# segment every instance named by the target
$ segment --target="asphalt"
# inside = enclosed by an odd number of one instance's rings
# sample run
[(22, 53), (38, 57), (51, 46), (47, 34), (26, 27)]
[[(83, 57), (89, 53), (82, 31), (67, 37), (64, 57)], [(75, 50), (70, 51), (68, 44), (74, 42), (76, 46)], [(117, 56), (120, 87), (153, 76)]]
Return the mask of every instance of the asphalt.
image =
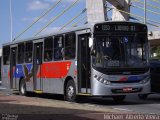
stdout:
[[(10, 94), (8, 94), (4, 88), (0, 86), (0, 112), (2, 115), (7, 113), (20, 116), (19, 117), (19, 118), (23, 118), (30, 119), (31, 115), (32, 116), (36, 117), (32, 120), (37, 120), (39, 117), (44, 119), (45, 120), (41, 115), (46, 116), (46, 120), (52, 120), (53, 118), (59, 120), (66, 118), (66, 120), (70, 119), (77, 120), (84, 119), (82, 120), (89, 119), (96, 119), (104, 119), (104, 115), (107, 113), (117, 114), (145, 114), (149, 115), (151, 114), (156, 115), (160, 115), (160, 94), (155, 94), (149, 95), (147, 99), (145, 100), (140, 100), (137, 95), (127, 96), (127, 97), (124, 102), (120, 103), (117, 103), (110, 98), (88, 97), (80, 97), (77, 103), (72, 103), (64, 101), (63, 100), (63, 96), (59, 95), (55, 95), (47, 94), (42, 95), (32, 94), (26, 97), (18, 95), (18, 93)], [(38, 115), (41, 114), (40, 116)]]
[(34, 94), (28, 94), (28, 96), (19, 96), (17, 92), (9, 93), (5, 90), (4, 89), (0, 89), (0, 119), (5, 120), (31, 120), (64, 120), (62, 119), (71, 120), (103, 120), (106, 113), (119, 113), (120, 111), (118, 110), (102, 108), (101, 107), (86, 103), (74, 103), (68, 102), (63, 100), (63, 96), (61, 95), (51, 95), (46, 94), (42, 95)]

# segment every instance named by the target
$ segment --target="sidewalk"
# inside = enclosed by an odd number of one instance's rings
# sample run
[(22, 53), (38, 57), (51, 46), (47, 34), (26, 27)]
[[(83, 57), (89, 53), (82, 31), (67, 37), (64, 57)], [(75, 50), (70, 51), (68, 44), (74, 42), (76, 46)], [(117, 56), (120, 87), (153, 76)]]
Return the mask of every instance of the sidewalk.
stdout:
[(3, 90), (7, 89), (5, 88), (2, 86), (1, 85), (1, 81), (0, 84), (0, 91)]

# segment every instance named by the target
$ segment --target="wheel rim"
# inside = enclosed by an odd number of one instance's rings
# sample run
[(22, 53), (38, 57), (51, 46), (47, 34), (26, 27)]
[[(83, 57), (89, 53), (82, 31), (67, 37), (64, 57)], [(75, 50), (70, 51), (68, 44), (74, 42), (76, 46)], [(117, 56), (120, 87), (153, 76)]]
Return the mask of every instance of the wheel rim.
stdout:
[(69, 86), (67, 90), (67, 94), (69, 98), (72, 98), (74, 94), (74, 90), (73, 86)]

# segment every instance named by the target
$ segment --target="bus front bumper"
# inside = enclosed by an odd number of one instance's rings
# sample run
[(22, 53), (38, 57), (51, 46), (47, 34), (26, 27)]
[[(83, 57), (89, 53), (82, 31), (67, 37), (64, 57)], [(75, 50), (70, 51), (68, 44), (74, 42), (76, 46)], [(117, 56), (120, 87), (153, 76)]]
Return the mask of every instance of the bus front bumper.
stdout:
[(94, 96), (106, 96), (123, 95), (138, 94), (145, 94), (150, 93), (150, 81), (148, 81), (148, 82), (144, 84), (136, 83), (118, 83), (114, 84), (116, 83), (112, 84), (112, 82), (110, 85), (106, 85), (96, 80), (94, 80), (94, 82), (92, 84), (91, 94)]

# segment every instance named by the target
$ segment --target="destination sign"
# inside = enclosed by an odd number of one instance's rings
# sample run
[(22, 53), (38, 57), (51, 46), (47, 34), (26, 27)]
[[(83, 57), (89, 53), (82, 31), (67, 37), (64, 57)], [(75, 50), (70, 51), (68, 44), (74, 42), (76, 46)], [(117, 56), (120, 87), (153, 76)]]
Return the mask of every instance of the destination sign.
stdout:
[(117, 32), (115, 31), (120, 32), (133, 32), (131, 31), (136, 32), (140, 32), (147, 31), (147, 27), (143, 25), (139, 25), (135, 24), (137, 25), (132, 24), (126, 25), (128, 24), (123, 25), (119, 24), (98, 24), (100, 25), (95, 25), (95, 30), (94, 28), (95, 32), (102, 32), (109, 31), (107, 32), (112, 31), (113, 31)]

